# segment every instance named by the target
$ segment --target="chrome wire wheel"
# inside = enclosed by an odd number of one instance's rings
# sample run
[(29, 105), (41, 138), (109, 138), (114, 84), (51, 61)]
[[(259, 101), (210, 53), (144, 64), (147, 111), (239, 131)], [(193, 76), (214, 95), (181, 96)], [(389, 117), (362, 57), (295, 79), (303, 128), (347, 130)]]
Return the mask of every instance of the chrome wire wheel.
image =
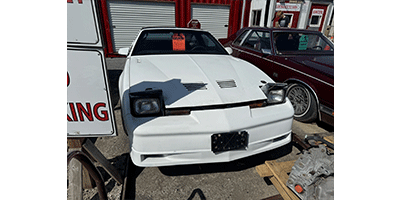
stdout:
[(311, 104), (310, 94), (308, 90), (306, 88), (302, 86), (297, 84), (293, 84), (289, 89), (288, 94), (289, 95), (287, 95), (294, 109), (294, 113), (295, 117), (301, 117), (305, 115), (309, 109)]
[(316, 99), (312, 92), (303, 85), (298, 83), (294, 83), (289, 86), (288, 90), (287, 95), (294, 109), (294, 119), (295, 119), (302, 122), (313, 122), (317, 120), (318, 116), (317, 100)]

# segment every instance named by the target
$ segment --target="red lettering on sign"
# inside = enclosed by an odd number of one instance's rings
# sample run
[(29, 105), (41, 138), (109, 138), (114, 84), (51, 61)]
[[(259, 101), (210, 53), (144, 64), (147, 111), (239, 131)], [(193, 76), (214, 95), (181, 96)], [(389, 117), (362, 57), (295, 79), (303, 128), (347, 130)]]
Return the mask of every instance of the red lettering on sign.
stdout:
[[(73, 121), (78, 121), (76, 114), (75, 107), (74, 108), (74, 103), (69, 103), (70, 110), (73, 118)], [(68, 121), (72, 121), (70, 117), (69, 117), (67, 113), (67, 119)]]
[(67, 113), (67, 121), (73, 121), (69, 115)]
[(319, 15), (323, 15), (324, 11), (323, 9), (313, 9), (312, 14)]
[(70, 83), (70, 79), (68, 71), (67, 73), (67, 87), (68, 87)]
[(96, 118), (101, 121), (107, 121), (108, 119), (108, 112), (103, 110), (102, 112), (101, 110), (101, 114), (104, 116), (100, 116), (98, 110), (99, 112), (99, 107), (105, 107), (105, 103), (98, 103), (94, 106), (95, 116)]
[(86, 116), (89, 121), (93, 121), (93, 117), (91, 108), (90, 103), (86, 103), (86, 108), (88, 109), (85, 109), (81, 103), (77, 103), (76, 105), (78, 112), (80, 120), (80, 121), (84, 121), (83, 113)]
[[(107, 110), (103, 110), (99, 109), (102, 107), (105, 108), (106, 104), (102, 102), (97, 103), (92, 107), (90, 103), (85, 103), (86, 107), (81, 103), (79, 102), (73, 103), (69, 102), (71, 103), (68, 103), (71, 116), (67, 114), (67, 121), (70, 122), (79, 122), (77, 121), (84, 122), (85, 118), (90, 121), (94, 121), (94, 116), (97, 120), (102, 121), (108, 121), (109, 119), (109, 115)], [(79, 119), (78, 121), (78, 117), (79, 115)]]

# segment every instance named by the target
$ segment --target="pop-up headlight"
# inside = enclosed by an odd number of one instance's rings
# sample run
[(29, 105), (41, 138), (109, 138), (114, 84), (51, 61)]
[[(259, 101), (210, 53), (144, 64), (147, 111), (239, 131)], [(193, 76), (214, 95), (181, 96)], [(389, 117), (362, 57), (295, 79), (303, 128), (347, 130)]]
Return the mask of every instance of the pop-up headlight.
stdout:
[(261, 87), (262, 92), (263, 91), (267, 98), (267, 103), (270, 104), (284, 103), (285, 101), (286, 96), (287, 84), (285, 83), (267, 83)]
[(146, 116), (160, 116), (164, 115), (164, 103), (162, 94), (162, 90), (149, 90), (147, 91), (131, 93), (130, 96), (131, 111), (132, 115), (137, 117)]

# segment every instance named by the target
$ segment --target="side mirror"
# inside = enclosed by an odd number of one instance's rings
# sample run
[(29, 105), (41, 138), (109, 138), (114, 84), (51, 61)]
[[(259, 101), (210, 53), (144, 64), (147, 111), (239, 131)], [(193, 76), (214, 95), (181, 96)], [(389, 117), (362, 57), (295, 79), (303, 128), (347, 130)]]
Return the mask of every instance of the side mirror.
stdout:
[(118, 50), (118, 54), (122, 55), (126, 55), (124, 56), (128, 55), (129, 51), (128, 53), (129, 49), (130, 48), (122, 48)]
[(232, 48), (230, 47), (225, 47), (225, 49), (228, 53), (229, 54), (231, 55), (233, 52)]
[(266, 56), (273, 54), (272, 53), (271, 49), (261, 49), (262, 53)]

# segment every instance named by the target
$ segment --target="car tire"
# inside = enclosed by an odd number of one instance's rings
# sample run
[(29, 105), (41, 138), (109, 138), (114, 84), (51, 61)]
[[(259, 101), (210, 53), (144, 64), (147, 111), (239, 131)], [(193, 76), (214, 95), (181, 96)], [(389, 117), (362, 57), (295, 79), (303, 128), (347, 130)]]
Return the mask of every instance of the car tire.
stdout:
[(295, 84), (290, 84), (288, 89), (287, 96), (292, 104), (292, 105), (294, 109), (294, 119), (295, 119), (301, 122), (312, 122), (316, 120), (317, 118), (317, 105), (316, 100), (313, 94), (303, 85), (302, 84), (294, 83)]

